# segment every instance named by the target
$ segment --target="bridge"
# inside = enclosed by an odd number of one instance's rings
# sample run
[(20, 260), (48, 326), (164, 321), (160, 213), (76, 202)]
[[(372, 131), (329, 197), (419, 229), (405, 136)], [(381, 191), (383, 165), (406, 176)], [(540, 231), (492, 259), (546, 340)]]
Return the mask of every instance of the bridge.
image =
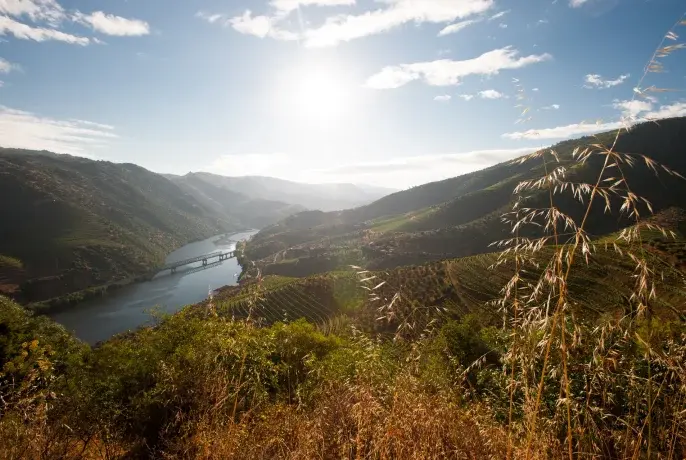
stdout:
[(226, 252), (219, 251), (199, 256), (179, 261), (172, 262), (160, 268), (159, 271), (169, 270), (173, 273), (175, 273), (177, 268), (179, 267), (197, 262), (202, 261), (202, 266), (207, 266), (209, 260), (214, 259), (218, 259), (215, 263), (235, 257), (235, 251)]

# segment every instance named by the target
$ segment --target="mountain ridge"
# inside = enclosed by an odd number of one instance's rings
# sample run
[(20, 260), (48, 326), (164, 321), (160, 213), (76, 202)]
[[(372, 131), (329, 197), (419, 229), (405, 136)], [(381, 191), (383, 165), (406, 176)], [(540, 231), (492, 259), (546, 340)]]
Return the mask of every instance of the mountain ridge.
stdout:
[[(341, 268), (350, 263), (372, 269), (390, 268), (448, 258), (462, 257), (492, 251), (489, 244), (508, 237), (510, 229), (501, 223), (501, 216), (511, 210), (515, 197), (511, 193), (521, 180), (536, 180), (546, 174), (541, 160), (524, 162), (511, 161), (460, 176), (415, 187), (389, 195), (363, 207), (330, 213), (306, 212), (294, 215), (260, 231), (246, 246), (246, 257), (260, 265), (263, 274), (302, 276)], [(686, 139), (686, 118), (673, 118), (654, 123), (643, 123), (620, 135), (617, 144), (617, 151), (639, 155), (644, 154), (686, 176), (686, 160), (682, 154)], [(653, 200), (655, 211), (672, 207), (685, 207), (686, 181), (667, 175), (657, 178), (642, 170), (626, 168), (627, 179), (635, 193)], [(594, 172), (600, 157), (593, 157), (583, 165), (573, 160), (572, 153), (578, 147), (582, 149), (592, 144), (612, 144), (617, 132), (610, 132), (560, 142), (549, 148), (556, 151), (560, 159), (559, 166), (567, 168), (571, 181), (596, 183)], [(600, 205), (591, 209), (588, 231), (593, 235), (610, 233), (631, 224), (627, 219), (608, 218)], [(574, 217), (580, 217), (585, 208), (570, 196), (556, 196), (557, 205)], [(548, 207), (548, 198), (538, 193), (529, 197), (528, 207)], [(660, 190), (671, 190), (668, 193), (655, 193)]]
[[(289, 215), (305, 210), (303, 205), (256, 197), (221, 186), (222, 176), (214, 176), (218, 185), (206, 180), (203, 176), (191, 175), (182, 181), (178, 176), (161, 175), (131, 163), (116, 163), (45, 151), (5, 148), (0, 148), (0, 195), (13, 198), (0, 201), (0, 292), (25, 303), (40, 302), (78, 292), (86, 292), (100, 286), (132, 280), (149, 274), (150, 270), (162, 263), (168, 253), (190, 242), (204, 239), (217, 234), (267, 226)], [(72, 300), (77, 301), (81, 298), (79, 293)]]

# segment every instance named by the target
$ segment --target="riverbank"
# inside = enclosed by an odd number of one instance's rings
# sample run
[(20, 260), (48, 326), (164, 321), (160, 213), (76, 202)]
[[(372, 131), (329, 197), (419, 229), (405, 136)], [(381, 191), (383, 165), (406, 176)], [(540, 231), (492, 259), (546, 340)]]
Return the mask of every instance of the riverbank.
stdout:
[[(152, 268), (146, 273), (123, 279), (113, 281), (106, 284), (94, 286), (60, 296), (37, 302), (33, 302), (26, 305), (26, 308), (36, 313), (45, 315), (61, 313), (66, 309), (73, 307), (83, 302), (96, 298), (110, 295), (122, 288), (138, 283), (147, 282), (151, 280), (159, 273), (159, 268), (165, 264), (161, 263)], [(254, 228), (245, 230), (233, 231), (210, 237), (216, 246), (223, 246), (238, 242), (232, 238), (236, 235), (241, 235), (246, 233), (257, 232)], [(167, 257), (184, 247), (205, 241), (203, 239), (191, 241), (173, 250)], [(218, 239), (214, 240), (218, 235)]]
[(58, 297), (39, 302), (30, 303), (25, 307), (35, 313), (44, 315), (52, 313), (59, 313), (82, 302), (99, 297), (103, 297), (121, 288), (137, 283), (148, 281), (153, 277), (156, 272), (148, 275), (143, 275), (133, 278), (115, 281), (104, 285), (96, 286)]
[[(212, 290), (226, 286), (235, 286), (241, 270), (237, 257), (205, 266), (200, 262), (182, 267), (173, 274), (167, 273), (154, 275), (148, 282), (114, 283), (106, 288), (95, 289), (84, 292), (86, 298), (62, 301), (60, 306), (44, 309), (40, 311), (65, 327), (83, 341), (94, 344), (107, 339), (114, 335), (154, 324), (155, 320), (152, 310), (163, 314), (173, 314), (185, 306), (198, 303), (206, 299)], [(245, 232), (228, 235), (224, 234), (214, 236), (205, 240), (187, 245), (168, 255), (165, 263), (188, 259), (220, 250), (225, 251), (234, 251), (239, 240), (247, 238), (255, 232)]]

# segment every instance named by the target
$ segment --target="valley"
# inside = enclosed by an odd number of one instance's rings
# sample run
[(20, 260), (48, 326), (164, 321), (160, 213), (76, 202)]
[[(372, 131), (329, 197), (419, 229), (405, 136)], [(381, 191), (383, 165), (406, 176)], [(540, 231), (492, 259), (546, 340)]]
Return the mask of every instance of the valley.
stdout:
[[(11, 198), (0, 201), (0, 292), (26, 304), (38, 304), (43, 307), (70, 305), (105, 292), (110, 286), (114, 288), (150, 278), (168, 254), (186, 244), (218, 234), (265, 226), (306, 208), (302, 205), (249, 196), (195, 176), (171, 180), (132, 164), (118, 164), (44, 152), (0, 148), (0, 196)], [(282, 193), (268, 183), (261, 187), (273, 196)], [(333, 208), (339, 203), (322, 195), (321, 202)], [(240, 185), (250, 189), (250, 181), (242, 181)], [(292, 183), (282, 180), (276, 184), (282, 187)]]
[[(307, 457), (326, 451), (327, 458), (358, 450), (373, 459), (375, 449), (387, 449), (395, 459), (398, 422), (412, 429), (412, 450), (430, 458), (447, 458), (455, 447), (475, 458), (526, 458), (530, 451), (542, 452), (537, 458), (556, 457), (565, 450), (564, 390), (580, 434), (571, 434), (578, 447), (602, 459), (604, 450), (634, 445), (621, 418), (632, 416), (662, 428), (669, 419), (673, 437), (655, 438), (653, 448), (662, 452), (683, 448), (683, 367), (686, 313), (686, 210), (685, 117), (640, 125), (618, 137), (615, 131), (561, 143), (528, 156), (472, 173), (397, 192), (353, 209), (322, 211), (257, 193), (255, 199), (226, 187), (231, 178), (201, 175), (163, 177), (136, 167), (45, 154), (1, 155), (8, 176), (23, 178), (1, 184), (20, 199), (2, 204), (9, 215), (28, 220), (1, 227), (14, 244), (2, 246), (4, 287), (23, 274), (30, 280), (13, 293), (17, 299), (38, 298), (49, 273), (70, 293), (69, 276), (88, 275), (104, 281), (148, 272), (167, 263), (227, 250), (236, 252), (236, 259), (193, 265), (85, 300), (77, 295), (33, 312), (0, 295), (0, 396), (1, 454), (38, 445), (54, 457), (98, 458), (103, 448), (146, 458), (202, 457), (207, 442), (219, 458), (287, 458), (274, 442)], [(545, 424), (539, 437), (512, 436), (509, 428), (523, 430), (534, 415)], [(610, 158), (624, 179), (605, 174)], [(526, 408), (534, 399), (544, 401), (536, 412)], [(24, 237), (40, 238), (40, 252)], [(264, 227), (258, 231), (239, 231), (251, 224)], [(21, 412), (34, 414), (30, 422), (21, 422)], [(38, 411), (50, 400), (48, 418)], [(582, 433), (593, 428), (603, 439)], [(97, 267), (118, 268), (117, 276)], [(47, 231), (26, 230), (29, 223)], [(48, 263), (57, 254), (55, 269)]]
[[(490, 244), (510, 237), (510, 228), (500, 220), (511, 209), (517, 197), (512, 192), (520, 182), (539, 178), (545, 174), (543, 162), (539, 159), (521, 163), (509, 162), (451, 179), (427, 184), (387, 196), (371, 204), (342, 212), (325, 213), (316, 211), (299, 213), (261, 230), (246, 247), (245, 254), (263, 273), (287, 276), (303, 276), (344, 268), (352, 264), (375, 270), (424, 263), (429, 261), (468, 256), (497, 250)], [(664, 173), (657, 177), (648, 170), (640, 154), (686, 175), (686, 163), (682, 154), (686, 139), (686, 118), (676, 118), (654, 123), (641, 124), (619, 137), (616, 149), (622, 153), (637, 154), (635, 164), (626, 168), (626, 181), (632, 184), (632, 192), (648, 199), (654, 212), (674, 207), (686, 209), (686, 182), (676, 176)], [(594, 137), (562, 142), (551, 147), (560, 161), (551, 158), (555, 168), (566, 168), (566, 181), (575, 184), (593, 183), (601, 158), (593, 155), (587, 163), (577, 163), (573, 157), (574, 149), (584, 149), (590, 145), (607, 145), (612, 143), (616, 132), (607, 132)], [(587, 231), (596, 238), (617, 231), (631, 224), (631, 220), (606, 213), (600, 204), (591, 209)], [(585, 207), (570, 195), (562, 195), (556, 200), (561, 211), (576, 220), (583, 216)], [(545, 192), (531, 193), (525, 206), (529, 208), (545, 207), (548, 199)], [(537, 236), (536, 230), (528, 228), (523, 236)], [(612, 197), (613, 204), (617, 207), (619, 198)]]

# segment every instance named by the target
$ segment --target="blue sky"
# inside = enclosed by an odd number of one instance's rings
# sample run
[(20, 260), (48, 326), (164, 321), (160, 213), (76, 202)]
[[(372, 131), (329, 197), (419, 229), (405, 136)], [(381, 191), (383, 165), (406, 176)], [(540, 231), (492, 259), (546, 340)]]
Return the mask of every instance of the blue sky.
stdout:
[[(361, 182), (400, 188), (470, 172), (567, 138), (618, 126), (624, 121), (686, 115), (686, 99), (680, 91), (635, 93), (646, 65), (661, 40), (684, 11), (682, 0), (194, 0), (0, 0), (0, 146), (39, 148), (117, 162), (132, 162), (157, 172), (182, 174), (199, 170), (228, 175), (260, 174), (311, 182)], [(665, 72), (648, 74), (639, 86), (684, 89), (686, 69), (681, 49), (660, 61)], [(682, 38), (667, 38), (664, 45), (678, 45)], [(686, 25), (673, 30), (686, 36)]]

